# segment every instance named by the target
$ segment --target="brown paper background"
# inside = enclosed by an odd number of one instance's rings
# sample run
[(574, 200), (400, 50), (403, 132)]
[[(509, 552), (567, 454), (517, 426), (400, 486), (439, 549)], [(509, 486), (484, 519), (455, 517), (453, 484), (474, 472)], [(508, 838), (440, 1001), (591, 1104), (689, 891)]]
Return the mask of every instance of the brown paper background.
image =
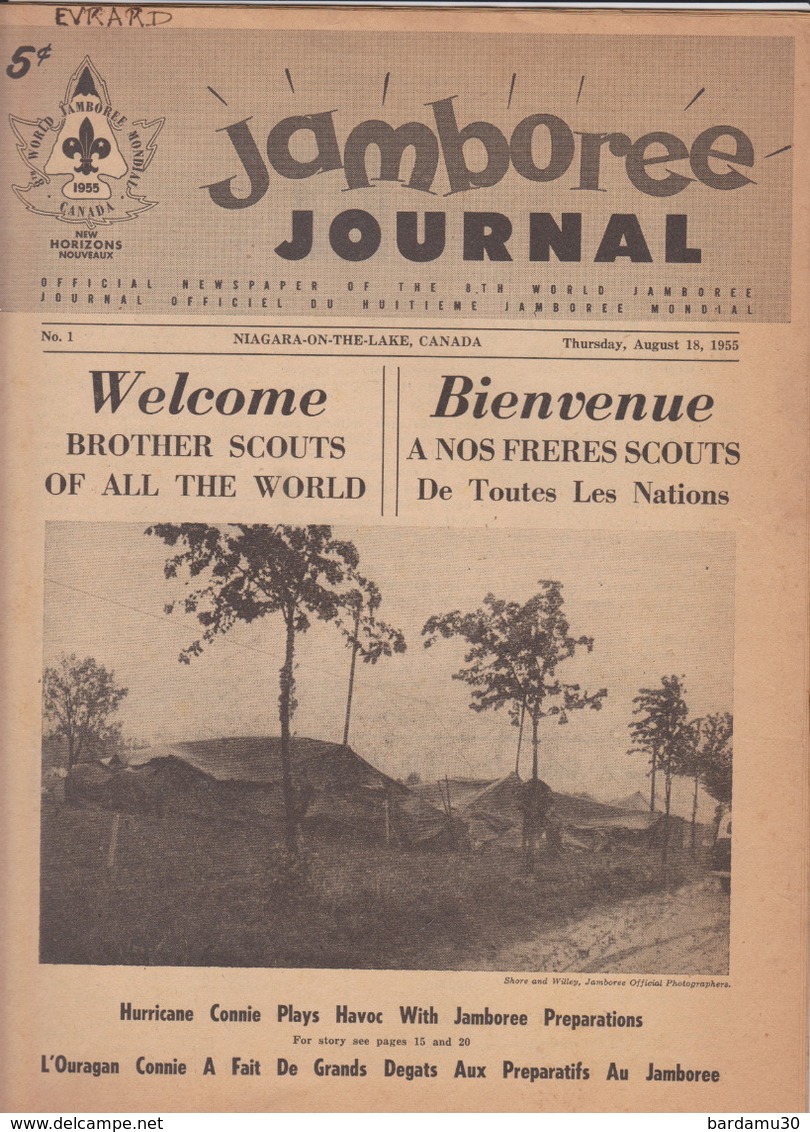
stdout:
[[(84, 390), (89, 360), (42, 353), (42, 320), (57, 316), (22, 310), (3, 317), (3, 656), (3, 948), (6, 979), (3, 1042), (3, 1097), (6, 1109), (175, 1111), (404, 1110), (688, 1111), (801, 1110), (806, 1106), (806, 832), (807, 265), (810, 261), (807, 216), (807, 20), (797, 16), (645, 16), (624, 14), (291, 12), (174, 9), (172, 30), (202, 27), (215, 38), (231, 29), (366, 28), (376, 33), (468, 29), (479, 35), (546, 33), (792, 37), (796, 55), (791, 322), (741, 326), (739, 365), (691, 367), (655, 362), (655, 386), (711, 391), (715, 395), (714, 432), (739, 440), (744, 460), (725, 476), (733, 502), (721, 509), (636, 509), (624, 504), (593, 515), (563, 503), (541, 518), (458, 503), (430, 512), (408, 499), (408, 471), (403, 471), (399, 515), (380, 515), (371, 497), (352, 514), (351, 524), (484, 526), (543, 524), (555, 528), (733, 532), (736, 542), (735, 688), (735, 829), (729, 990), (528, 988), (503, 986), (503, 973), (77, 967), (38, 964), (39, 756), (44, 523), (51, 521), (265, 521), (265, 511), (248, 500), (196, 502), (166, 495), (159, 504), (86, 495), (73, 500), (48, 498), (41, 485), (62, 446), (64, 430), (103, 431)], [(277, 1056), (292, 1056), (292, 1036), (272, 1020), (276, 1003), (318, 1006), (327, 1018), (338, 1001), (374, 1007), (390, 1018), (401, 1002), (432, 1002), (444, 1019), (458, 1006), (527, 1009), (534, 1024), (512, 1035), (473, 1031), (469, 1060), (491, 1066), (486, 1082), (452, 1081), (458, 1050), (437, 1052), (438, 1080), (395, 1083), (382, 1077), (382, 1051), (368, 1053), (369, 1077), (360, 1081), (279, 1078), (270, 1071)], [(376, 420), (360, 383), (378, 381), (381, 366), (401, 368), (405, 390), (403, 432), (420, 416), (419, 380), (445, 370), (445, 362), (391, 353), (382, 358), (328, 359), (328, 379), (358, 386), (355, 404), (335, 402), (335, 418), (354, 409), (357, 452), (366, 451)], [(241, 1082), (225, 1074), (157, 1080), (136, 1076), (131, 1064), (140, 1053), (198, 1064), (204, 1056), (261, 1056), (267, 1073)], [(558, 1009), (644, 1013), (645, 1028), (616, 1038), (608, 1031), (549, 1034), (539, 1020), (551, 999)], [(618, 388), (635, 381), (642, 366), (597, 366), (586, 352), (580, 359), (543, 365), (543, 388)], [(4, 247), (11, 249), (4, 285), (25, 295), (38, 268), (28, 257), (26, 239), (36, 220), (55, 230), (68, 227), (25, 215), (8, 195), (3, 212)], [(39, 1073), (40, 1054), (85, 1049), (122, 1062), (120, 1077), (85, 1079)], [(173, 331), (106, 326), (76, 329), (75, 349), (157, 349)], [(590, 1082), (502, 1082), (498, 1070), (502, 1056), (533, 1065), (581, 1059), (593, 1068)], [(120, 1000), (192, 1004), (197, 1020), (187, 1027), (121, 1025), (116, 1019)], [(648, 1085), (641, 1080), (649, 1063), (689, 1063), (721, 1070), (718, 1085)], [(213, 1001), (259, 1006), (268, 1022), (231, 1031), (206, 1020)], [(33, 38), (56, 35), (49, 6), (15, 7), (2, 13), (4, 28), (25, 26)], [(96, 52), (95, 39), (116, 53), (130, 32), (61, 30), (73, 56)], [(487, 371), (508, 387), (523, 388), (536, 378), (530, 362), (489, 361)], [(276, 511), (280, 521), (350, 522), (313, 505)], [(230, 337), (224, 327), (190, 330), (197, 350), (220, 350)], [(525, 332), (503, 323), (516, 337), (489, 332), (493, 352), (521, 354)], [(322, 364), (305, 355), (282, 363), (290, 380), (309, 376)], [(267, 375), (266, 360), (236, 361), (228, 377)], [(633, 1067), (633, 1080), (614, 1084), (603, 1080), (608, 1060)], [(149, 215), (124, 226), (128, 245), (143, 239)], [(226, 418), (193, 430), (228, 436), (238, 420)], [(150, 52), (146, 30), (125, 54), (142, 62)], [(654, 327), (680, 339), (701, 326), (675, 323)], [(592, 338), (628, 327), (626, 320), (594, 324)], [(52, 84), (57, 103), (67, 68), (53, 66)], [(634, 478), (630, 469), (614, 467), (611, 475), (622, 488)], [(144, 259), (163, 254), (156, 229)], [(467, 435), (488, 435), (492, 428), (466, 421)], [(557, 353), (558, 335), (543, 334), (543, 349)], [(203, 378), (214, 359), (196, 359), (195, 374)], [(621, 439), (632, 434), (626, 424), (611, 429)], [(342, 1032), (326, 1021), (315, 1033)], [(666, 433), (677, 439), (686, 429), (675, 424)], [(144, 112), (171, 112), (163, 103)]]
[[(733, 322), (789, 320), (790, 191), (793, 42), (788, 34), (759, 37), (694, 37), (689, 24), (674, 24), (659, 38), (640, 20), (638, 34), (616, 34), (608, 52), (583, 17), (566, 50), (560, 50), (561, 27), (546, 15), (509, 33), (485, 18), (399, 30), (369, 31), (362, 36), (333, 24), (308, 36), (284, 28), (285, 16), (277, 16), (272, 35), (258, 36), (248, 29), (190, 29), (178, 9), (170, 25), (134, 42), (149, 49), (120, 52), (121, 44), (138, 31), (85, 28), (81, 45), (107, 82), (112, 105), (132, 121), (167, 117), (141, 188), (160, 205), (139, 218), (140, 239), (130, 223), (99, 224), (98, 235), (123, 242), (111, 263), (57, 261), (49, 241), (70, 238), (76, 225), (48, 222), (14, 204), (13, 214), (26, 271), (12, 269), (0, 294), (5, 309), (66, 311), (68, 301), (54, 277), (125, 275), (151, 278), (151, 290), (142, 294), (144, 314), (205, 313), (187, 305), (182, 283), (186, 278), (305, 280), (303, 294), (284, 293), (283, 317), (310, 313), (310, 279), (318, 279), (319, 314), (328, 314), (323, 300), (333, 298), (332, 316), (359, 317), (359, 293), (347, 294), (348, 281), (368, 283), (362, 297), (386, 304), (384, 318), (408, 318), (392, 304), (412, 294), (392, 286), (391, 262), (396, 282), (433, 281), (441, 295), (461, 300), (463, 317), (523, 319), (516, 302), (532, 298), (531, 284), (588, 284), (591, 296), (601, 284), (610, 309), (590, 313), (594, 318), (650, 316), (649, 305), (626, 294), (628, 284), (659, 289), (689, 276), (694, 287), (752, 289), (753, 313), (735, 316)], [(656, 199), (631, 186), (621, 160), (603, 151), (599, 192), (579, 191), (579, 147), (567, 172), (553, 181), (529, 182), (511, 169), (500, 183), (471, 192), (451, 193), (441, 159), (430, 192), (397, 192), (384, 183), (350, 191), (340, 169), (300, 180), (285, 180), (271, 171), (269, 192), (253, 206), (223, 211), (201, 187), (242, 172), (224, 128), (246, 117), (261, 154), (270, 128), (288, 115), (332, 111), (340, 146), (355, 125), (367, 119), (435, 124), (428, 102), (453, 97), (459, 127), (483, 118), (510, 136), (517, 123), (532, 113), (552, 114), (569, 124), (577, 141), (582, 132), (622, 131), (634, 140), (647, 132), (671, 131), (689, 146), (705, 128), (730, 123), (754, 139), (758, 156), (749, 187), (723, 192), (695, 182), (676, 195)], [(7, 84), (8, 109), (22, 119), (55, 114), (74, 66), (76, 28), (50, 28), (55, 60), (36, 65), (36, 74)], [(583, 212), (582, 264), (528, 262), (528, 212)], [(447, 249), (429, 264), (409, 264), (394, 249), (395, 211), (410, 209), (447, 212)], [(512, 220), (511, 263), (460, 262), (462, 211), (505, 212)], [(346, 263), (327, 248), (328, 224), (345, 209), (369, 210), (384, 230), (381, 251), (361, 263)], [(593, 259), (610, 215), (637, 214), (655, 262), (596, 264)], [(686, 213), (690, 241), (703, 249), (703, 262), (690, 271), (663, 262), (663, 216)], [(294, 263), (274, 255), (274, 248), (288, 237), (292, 208), (315, 211), (315, 252)], [(3, 159), (13, 185), (27, 184), (11, 131), (3, 132)], [(473, 313), (461, 280), (490, 284)], [(654, 178), (670, 168), (695, 179), (687, 161), (649, 168)], [(534, 149), (539, 166), (547, 159), (544, 129), (538, 129)], [(490, 294), (499, 283), (512, 301), (508, 313)], [(144, 252), (146, 240), (164, 250), (158, 262)], [(248, 187), (243, 173), (234, 182), (233, 193), (242, 197)], [(10, 28), (4, 53), (10, 55), (20, 36)], [(374, 147), (366, 160), (371, 178), (377, 173)], [(711, 304), (707, 318), (729, 318), (728, 303), (719, 315)], [(88, 313), (81, 284), (78, 312)], [(244, 307), (229, 313), (251, 317)]]

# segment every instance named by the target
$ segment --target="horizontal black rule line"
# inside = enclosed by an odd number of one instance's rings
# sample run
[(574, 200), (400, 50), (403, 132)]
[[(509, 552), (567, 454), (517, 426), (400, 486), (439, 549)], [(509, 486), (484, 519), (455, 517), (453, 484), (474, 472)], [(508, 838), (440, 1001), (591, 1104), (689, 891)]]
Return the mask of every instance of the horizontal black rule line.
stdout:
[(208, 324), (101, 322), (66, 322), (42, 321), (41, 326), (158, 328), (189, 328), (235, 330), (245, 329), (264, 330), (304, 330), (323, 329), (341, 333), (363, 330), (374, 331), (391, 330), (395, 332), (409, 331), (431, 333), (522, 333), (595, 334), (657, 334), (674, 335), (678, 334), (723, 336), (740, 334), (740, 330), (712, 330), (708, 331), (686, 330), (619, 329), (599, 330), (578, 328), (506, 327), (483, 326), (467, 327), (427, 327), (379, 323), (374, 325), (362, 325), (354, 324), (343, 326), (332, 324), (249, 324), (227, 323)]
[(709, 359), (705, 360), (681, 359), (626, 358), (554, 356), (476, 355), (412, 355), (352, 353), (326, 353), (308, 354), (304, 353), (246, 352), (160, 351), (136, 350), (132, 351), (108, 350), (71, 350), (47, 349), (42, 353), (53, 354), (123, 356), (150, 356), (261, 357), (295, 357), (316, 360), (320, 358), (399, 358), (404, 361), (433, 360), (453, 361), (458, 360), (512, 360), (543, 361), (547, 360), (575, 362), (597, 361), (602, 362), (641, 362), (665, 364), (738, 364), (739, 359)]

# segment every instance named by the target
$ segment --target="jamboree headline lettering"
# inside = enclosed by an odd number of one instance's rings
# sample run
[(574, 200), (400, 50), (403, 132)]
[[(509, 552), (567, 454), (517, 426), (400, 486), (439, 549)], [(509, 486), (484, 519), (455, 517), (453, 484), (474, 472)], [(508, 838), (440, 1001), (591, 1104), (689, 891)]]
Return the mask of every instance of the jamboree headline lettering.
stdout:
[[(436, 130), (415, 120), (396, 127), (379, 118), (362, 121), (350, 131), (341, 150), (332, 110), (283, 118), (267, 134), (263, 157), (248, 116), (223, 128), (240, 163), (239, 172), (204, 186), (214, 204), (226, 210), (241, 210), (259, 203), (271, 185), (270, 169), (284, 179), (300, 182), (319, 174), (343, 172), (347, 192), (386, 182), (431, 195), (451, 196), (498, 185), (511, 170), (528, 182), (546, 184), (574, 175), (571, 190), (604, 193), (605, 167), (612, 158), (621, 162), (629, 185), (649, 198), (669, 198), (695, 185), (724, 192), (755, 184), (742, 170), (755, 166), (755, 150), (751, 138), (735, 125), (717, 124), (699, 132), (689, 143), (667, 130), (650, 131), (633, 140), (627, 133), (577, 131), (555, 114), (539, 113), (522, 118), (508, 136), (489, 121), (474, 121), (460, 128), (452, 97), (430, 102)], [(701, 263), (701, 248), (690, 246), (686, 213), (666, 214), (663, 226), (663, 257), (655, 256), (637, 215), (618, 211), (606, 220), (599, 243), (588, 253), (583, 252), (583, 212), (563, 211), (557, 219), (551, 212), (529, 212), (526, 246), (530, 262), (577, 262), (591, 255), (594, 263), (632, 262)], [(445, 252), (448, 239), (448, 213), (430, 210), (424, 213), (397, 211), (394, 243), (401, 257), (415, 263), (433, 262)], [(512, 217), (499, 211), (464, 212), (459, 236), (464, 261), (511, 261)], [(374, 256), (384, 243), (380, 221), (369, 211), (354, 208), (341, 211), (328, 224), (328, 245), (344, 261), (361, 262)], [(274, 249), (276, 255), (291, 262), (307, 258), (318, 241), (318, 219), (312, 209), (295, 209), (290, 216), (290, 237)], [(379, 177), (369, 175), (369, 149), (379, 153)], [(247, 178), (248, 192), (239, 193), (233, 183)], [(413, 158), (409, 175), (402, 174), (407, 153)], [(438, 181), (440, 159), (446, 176), (446, 188)], [(471, 164), (469, 142), (475, 146), (477, 164)], [(300, 156), (302, 146), (315, 151), (306, 159)], [(664, 172), (657, 176), (650, 171), (657, 166)]]
[[(281, 177), (300, 181), (318, 174), (343, 170), (347, 189), (370, 188), (366, 154), (372, 145), (380, 151), (380, 180), (401, 184), (401, 165), (406, 149), (413, 148), (416, 158), (406, 187), (432, 194), (441, 155), (451, 194), (497, 185), (512, 167), (523, 179), (540, 183), (556, 181), (570, 171), (578, 151), (578, 190), (601, 191), (603, 152), (623, 160), (628, 179), (637, 190), (653, 197), (669, 197), (682, 192), (696, 180), (714, 190), (732, 190), (751, 184), (753, 180), (732, 166), (753, 167), (755, 156), (753, 142), (741, 129), (730, 125), (715, 125), (698, 133), (690, 146), (669, 131), (651, 131), (634, 141), (625, 132), (576, 132), (557, 115), (540, 113), (528, 116), (516, 125), (509, 140), (495, 124), (479, 120), (459, 128), (451, 97), (431, 103), (437, 132), (420, 122), (410, 122), (396, 128), (383, 120), (369, 119), (352, 128), (341, 153), (333, 119), (334, 111), (291, 116), (278, 122), (268, 133), (265, 147), (268, 163)], [(241, 209), (259, 202), (270, 185), (269, 173), (250, 128), (248, 117), (224, 128), (250, 181), (250, 192), (241, 198), (232, 192), (233, 176), (206, 186), (213, 202), (226, 209)], [(294, 135), (308, 131), (316, 145), (316, 154), (307, 161), (293, 155), (291, 144)], [(470, 168), (464, 146), (474, 139), (485, 149), (486, 163), (479, 171)], [(547, 131), (548, 161), (541, 167), (535, 160), (535, 136), (539, 130)], [(670, 169), (670, 165), (687, 159), (693, 177)], [(664, 178), (649, 175), (647, 166), (666, 166)], [(719, 145), (722, 138), (730, 139), (731, 144)]]

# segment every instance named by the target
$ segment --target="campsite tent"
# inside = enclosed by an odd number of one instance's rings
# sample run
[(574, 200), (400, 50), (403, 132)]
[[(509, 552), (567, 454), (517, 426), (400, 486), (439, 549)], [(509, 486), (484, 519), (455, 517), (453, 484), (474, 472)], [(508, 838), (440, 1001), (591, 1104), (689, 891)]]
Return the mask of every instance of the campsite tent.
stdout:
[[(280, 741), (277, 737), (247, 736), (166, 744), (136, 751), (125, 768), (92, 763), (76, 769), (72, 784), (72, 798), (126, 812), (161, 814), (174, 812), (202, 816), (218, 816), (237, 821), (257, 822), (281, 830), (284, 814)], [(453, 841), (453, 833), (444, 813), (414, 795), (405, 786), (384, 774), (347, 746), (295, 736), (291, 744), (293, 784), (304, 830), (362, 841), (423, 845)]]
[[(656, 843), (663, 837), (664, 828), (663, 815), (633, 806), (624, 808), (600, 802), (586, 794), (569, 794), (554, 791), (549, 819), (560, 831), (563, 844), (573, 848), (598, 850), (617, 842), (628, 846)], [(448, 779), (434, 786), (424, 785), (416, 788), (424, 798), (438, 797), (449, 792), (453, 807), (467, 826), (470, 842), (475, 849), (491, 843), (513, 849), (521, 846), (523, 816), (521, 792), (525, 784), (513, 772), (503, 778), (495, 780)], [(684, 836), (684, 822), (673, 815), (670, 820), (669, 841), (671, 845), (682, 844)]]
[(520, 848), (522, 841), (526, 784), (513, 772), (502, 778), (490, 780), (446, 778), (434, 784), (422, 784), (413, 788), (422, 799), (449, 812), (452, 820), (466, 828), (465, 840), (474, 849), (480, 849), (491, 843), (510, 848)]
[(165, 755), (131, 767), (99, 762), (78, 764), (66, 782), (66, 799), (76, 802), (92, 803), (123, 813), (135, 813), (159, 816), (170, 813), (210, 818), (223, 812), (215, 779), (173, 755)]
[(513, 771), (504, 778), (485, 784), (465, 801), (463, 810), (464, 816), (468, 823), (471, 842), (474, 847), (482, 848), (491, 841), (505, 847), (520, 848), (522, 844), (524, 816), (524, 784)]
[[(449, 779), (410, 788), (384, 774), (347, 746), (296, 736), (292, 741), (292, 774), (302, 827), (311, 833), (369, 843), (391, 843), (413, 848), (479, 848), (491, 843), (514, 850), (521, 846), (523, 831), (523, 782), (513, 773), (497, 780)], [(280, 832), (285, 822), (279, 738), (249, 736), (173, 743), (132, 752), (127, 766), (98, 762), (77, 765), (67, 783), (69, 799), (124, 812), (161, 816), (172, 814), (258, 824)], [(613, 842), (637, 846), (663, 838), (663, 815), (606, 805), (586, 795), (554, 793), (550, 819), (561, 832), (563, 844), (579, 848), (600, 849)], [(669, 827), (669, 844), (683, 844), (685, 822), (673, 816)]]
[(634, 793), (611, 802), (612, 807), (625, 811), (650, 812), (649, 797), (644, 795), (641, 791), (635, 791)]

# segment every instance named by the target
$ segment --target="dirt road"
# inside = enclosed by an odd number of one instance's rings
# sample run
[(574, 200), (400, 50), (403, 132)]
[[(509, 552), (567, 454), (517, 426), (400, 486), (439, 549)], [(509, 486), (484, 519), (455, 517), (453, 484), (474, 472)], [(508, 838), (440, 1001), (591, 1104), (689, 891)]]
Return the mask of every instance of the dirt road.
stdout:
[(591, 912), (581, 919), (540, 932), (530, 940), (504, 948), (481, 963), (482, 969), (594, 973), (599, 972), (667, 974), (723, 974), (728, 972), (729, 950), (729, 896), (721, 892), (717, 880), (708, 878), (671, 891), (659, 892), (627, 900), (606, 909)]

